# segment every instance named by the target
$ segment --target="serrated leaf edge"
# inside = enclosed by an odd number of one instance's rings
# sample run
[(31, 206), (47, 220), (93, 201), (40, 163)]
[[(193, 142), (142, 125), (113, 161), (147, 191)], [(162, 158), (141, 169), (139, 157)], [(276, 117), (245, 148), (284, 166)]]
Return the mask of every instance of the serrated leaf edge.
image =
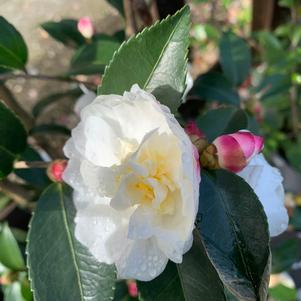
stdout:
[[(156, 21), (153, 25), (149, 27), (145, 27), (141, 32), (137, 33), (137, 35), (131, 36), (128, 40), (123, 42), (120, 46), (114, 53), (109, 63), (105, 68), (103, 78), (101, 85), (99, 85), (97, 90), (97, 94), (100, 95), (101, 93), (102, 84), (105, 82), (107, 73), (108, 73), (111, 67), (111, 66), (115, 60), (115, 58), (119, 55), (121, 50), (129, 45), (134, 41), (141, 38), (143, 35), (153, 30), (156, 26), (165, 24), (166, 23), (171, 19), (175, 18), (186, 10), (190, 11), (189, 10), (189, 6), (185, 5), (183, 8), (178, 11), (173, 15), (168, 15), (166, 18), (161, 21)], [(186, 71), (187, 72), (188, 51), (189, 40), (187, 37), (187, 43), (186, 41), (187, 48), (186, 53), (184, 59), (185, 59)], [(186, 77), (184, 77), (184, 84), (186, 80)], [(146, 87), (141, 87), (144, 88)]]

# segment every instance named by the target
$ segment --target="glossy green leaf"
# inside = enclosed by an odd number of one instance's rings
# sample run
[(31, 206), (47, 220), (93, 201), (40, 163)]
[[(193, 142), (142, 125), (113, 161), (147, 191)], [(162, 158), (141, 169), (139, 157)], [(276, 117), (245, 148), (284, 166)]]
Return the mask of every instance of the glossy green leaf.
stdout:
[(2, 67), (16, 69), (20, 69), (24, 70), (28, 57), (27, 47), (21, 34), (16, 30), (14, 26), (7, 21), (4, 17), (0, 16), (0, 66)]
[(111, 60), (115, 51), (119, 48), (120, 44), (118, 41), (112, 39), (111, 41), (107, 40), (99, 41), (83, 46), (76, 51), (71, 61), (70, 69), (68, 73), (71, 74), (103, 74), (105, 67)]
[(298, 239), (288, 239), (280, 244), (273, 248), (272, 249), (272, 273), (280, 273), (282, 272), (290, 269), (294, 263), (298, 261), (299, 257), (299, 243)]
[(220, 135), (233, 133), (243, 129), (248, 129), (248, 116), (243, 110), (232, 107), (225, 108), (221, 108), (207, 111), (203, 116), (198, 117), (196, 121), (199, 128), (203, 131), (207, 138), (209, 142), (211, 142)]
[(114, 295), (114, 286), (116, 274), (115, 267), (100, 263), (89, 253), (88, 249), (79, 243), (74, 236), (74, 224), (75, 210), (72, 199), (72, 191), (69, 187), (59, 184), (52, 184), (42, 195), (38, 201), (38, 205), (32, 219), (29, 232), (27, 249), (28, 259), (28, 265), (32, 288), (35, 301), (95, 301), (110, 300)]
[(240, 85), (247, 78), (250, 73), (251, 63), (251, 52), (249, 47), (245, 40), (231, 32), (224, 32), (221, 38), (219, 47), (220, 51), (220, 61), (224, 74), (229, 81), (235, 86)]
[(180, 103), (182, 94), (185, 87), (185, 83), (187, 64), (187, 50), (189, 42), (188, 37), (190, 22), (190, 12), (188, 6), (186, 6), (174, 15), (146, 29), (141, 33), (125, 42), (114, 55), (113, 59), (105, 71), (101, 87), (99, 89), (98, 94), (118, 94), (122, 95), (125, 91), (129, 91), (133, 84), (137, 84), (143, 89), (154, 94), (160, 102), (167, 105), (174, 111), (175, 111)]
[(262, 205), (253, 191), (247, 183), (240, 177), (224, 170), (218, 170), (210, 172), (202, 171), (202, 179), (200, 187), (200, 195), (199, 210), (197, 218), (197, 227), (201, 234), (206, 249), (210, 259), (227, 289), (241, 301), (266, 301), (269, 278), (270, 257), (268, 223)]
[(293, 226), (294, 230), (301, 231), (301, 207), (296, 207), (290, 220), (290, 224)]
[(115, 288), (114, 297), (113, 301), (128, 301), (129, 299), (128, 287), (126, 281), (122, 281), (116, 281)]
[(25, 150), (26, 146), (26, 141), (27, 135), (25, 130), (21, 122), (17, 116), (13, 112), (8, 109), (4, 103), (0, 101), (0, 179), (3, 178), (10, 173), (13, 167), (13, 163), (17, 156)]
[(224, 288), (220, 280), (207, 255), (202, 242), (198, 233), (195, 233), (193, 245), (190, 251), (186, 254), (184, 256), (182, 264), (176, 265), (170, 261), (163, 273), (151, 282), (138, 282), (138, 287), (140, 295), (140, 299), (146, 301), (183, 301), (196, 301), (200, 300), (213, 301), (221, 301), (226, 300), (224, 293)]
[(0, 224), (0, 262), (8, 268), (12, 270), (21, 270), (25, 268), (25, 264), (21, 253), (17, 242), (15, 238), (8, 225), (6, 224)]
[(206, 101), (217, 101), (221, 103), (230, 104), (234, 105), (239, 106), (240, 102), (239, 96), (236, 90), (232, 86), (231, 84), (223, 74), (216, 72), (211, 72), (203, 74), (196, 79), (193, 87), (189, 94), (196, 96)]
[(73, 47), (77, 47), (83, 45), (86, 41), (82, 34), (78, 31), (77, 26), (78, 21), (73, 19), (64, 19), (58, 22), (46, 22), (41, 24), (41, 27), (53, 38), (67, 46)]
[(258, 40), (261, 47), (263, 57), (266, 62), (270, 64), (276, 64), (285, 57), (286, 57), (287, 54), (284, 49), (280, 41), (273, 33), (266, 31), (262, 31), (257, 34), (257, 36)]

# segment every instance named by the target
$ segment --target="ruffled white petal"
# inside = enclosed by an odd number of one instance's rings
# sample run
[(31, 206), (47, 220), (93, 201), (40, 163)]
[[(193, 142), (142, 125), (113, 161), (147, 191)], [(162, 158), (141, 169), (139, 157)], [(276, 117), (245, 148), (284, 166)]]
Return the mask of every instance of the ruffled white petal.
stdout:
[(99, 261), (109, 264), (113, 264), (122, 254), (128, 242), (127, 237), (127, 219), (125, 214), (121, 214), (110, 207), (106, 205), (91, 205), (81, 210), (78, 210), (75, 220), (76, 224), (75, 231), (75, 237), (88, 248), (92, 255)]
[(130, 92), (125, 92), (123, 96), (113, 95), (98, 96), (91, 104), (83, 108), (80, 114), (82, 120), (72, 132), (72, 137), (67, 143), (64, 149), (65, 155), (70, 158), (64, 177), (65, 181), (74, 188), (74, 202), (77, 209), (75, 233), (77, 239), (84, 245), (88, 247), (91, 252), (100, 262), (115, 263), (119, 278), (133, 278), (146, 281), (151, 280), (162, 272), (169, 259), (177, 263), (181, 263), (183, 255), (191, 246), (195, 218), (197, 213), (200, 175), (194, 148), (186, 134), (167, 107), (160, 105), (153, 96), (134, 85)]
[(149, 239), (145, 240), (137, 240), (128, 245), (123, 255), (116, 263), (118, 274), (117, 273), (118, 278), (125, 279), (138, 279), (142, 281), (149, 281), (161, 274), (166, 266), (168, 259), (160, 250), (157, 246), (154, 239)]

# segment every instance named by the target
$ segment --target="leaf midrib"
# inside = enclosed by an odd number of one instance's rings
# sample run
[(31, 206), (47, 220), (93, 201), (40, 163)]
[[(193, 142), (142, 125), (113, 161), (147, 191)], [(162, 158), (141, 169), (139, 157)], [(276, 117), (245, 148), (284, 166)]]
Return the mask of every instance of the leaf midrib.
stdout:
[(80, 274), (79, 268), (74, 249), (74, 241), (73, 241), (69, 226), (68, 219), (64, 202), (63, 192), (63, 188), (61, 184), (59, 186), (59, 192), (60, 204), (62, 208), (62, 213), (63, 221), (65, 228), (71, 253), (72, 259), (74, 263), (74, 267), (76, 272), (78, 283), (81, 300), (85, 301), (84, 300), (84, 296), (82, 286), (82, 282)]
[[(169, 44), (177, 29), (182, 20), (185, 15), (182, 15), (181, 17), (174, 28), (170, 35), (161, 52), (159, 56), (157, 61), (152, 70), (143, 87), (145, 89), (149, 83), (157, 67), (161, 61), (162, 58), (165, 52), (165, 51)], [(175, 16), (176, 18), (176, 15)]]
[[(241, 248), (239, 243), (236, 244), (241, 258), (244, 266), (246, 270), (247, 275), (251, 281), (253, 288), (254, 288), (256, 297), (258, 297), (257, 292), (257, 290), (255, 286), (253, 277), (251, 272), (248, 267), (244, 258), (244, 254), (242, 248)], [(232, 227), (230, 228), (234, 229), (236, 224), (234, 220), (229, 212), (231, 211), (228, 206), (224, 200), (223, 193), (219, 190), (218, 189), (217, 193), (219, 197), (222, 201), (223, 206), (228, 217)], [(236, 242), (240, 241), (236, 232), (237, 231), (232, 231), (233, 234), (234, 232), (235, 240)]]

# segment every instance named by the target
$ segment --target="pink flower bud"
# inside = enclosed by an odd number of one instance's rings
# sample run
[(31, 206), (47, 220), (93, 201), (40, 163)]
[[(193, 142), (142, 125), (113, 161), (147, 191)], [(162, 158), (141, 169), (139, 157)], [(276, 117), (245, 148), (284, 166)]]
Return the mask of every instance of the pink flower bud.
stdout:
[(205, 136), (203, 132), (198, 128), (196, 122), (192, 120), (188, 122), (185, 128), (185, 132), (190, 136), (194, 136), (201, 139), (201, 138), (205, 138)]
[(259, 136), (253, 134), (248, 131), (240, 131), (233, 134), (229, 134), (220, 136), (213, 141), (217, 151), (216, 155), (218, 159), (218, 163), (219, 167), (229, 170), (233, 172), (238, 172), (242, 170), (255, 155), (262, 151), (263, 147), (263, 138)]
[(93, 35), (95, 31), (91, 19), (88, 17), (83, 17), (79, 19), (77, 26), (78, 30), (86, 39), (90, 39)]
[(48, 166), (47, 171), (48, 176), (52, 181), (57, 182), (62, 182), (62, 179), (63, 173), (67, 165), (67, 160), (55, 160)]
[(137, 284), (135, 280), (130, 280), (127, 282), (128, 288), (128, 292), (130, 296), (135, 298), (138, 297), (138, 291)]

